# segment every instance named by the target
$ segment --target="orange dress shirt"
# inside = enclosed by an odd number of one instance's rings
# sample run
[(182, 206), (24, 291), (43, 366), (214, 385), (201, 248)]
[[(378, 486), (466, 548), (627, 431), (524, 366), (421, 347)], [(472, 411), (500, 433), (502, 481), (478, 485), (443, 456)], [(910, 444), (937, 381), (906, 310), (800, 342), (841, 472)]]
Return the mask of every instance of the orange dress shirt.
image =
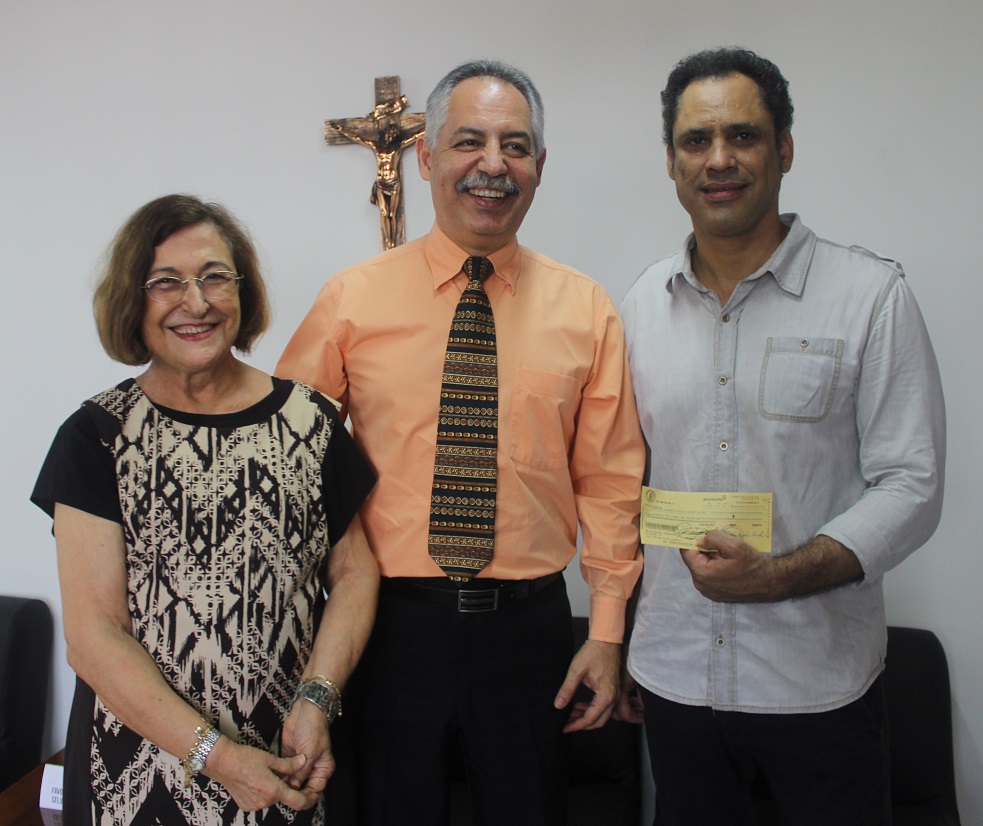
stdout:
[[(494, 556), (479, 578), (530, 579), (563, 570), (577, 552), (578, 523), (582, 531), (581, 570), (591, 594), (591, 639), (622, 642), (626, 602), (640, 573), (638, 518), (645, 454), (626, 357), (623, 328), (611, 300), (596, 281), (522, 247), (514, 240), (490, 256), (495, 271), (485, 284), (496, 322), (499, 382), (498, 483)], [(439, 577), (444, 575), (428, 554), (428, 534), (441, 380), (449, 327), (467, 280), (461, 269), (468, 255), (436, 227), (429, 234), (339, 273), (325, 285), (284, 352), (276, 371), (279, 376), (300, 380), (339, 400), (351, 420), (353, 436), (377, 474), (378, 481), (360, 513), (383, 577)]]

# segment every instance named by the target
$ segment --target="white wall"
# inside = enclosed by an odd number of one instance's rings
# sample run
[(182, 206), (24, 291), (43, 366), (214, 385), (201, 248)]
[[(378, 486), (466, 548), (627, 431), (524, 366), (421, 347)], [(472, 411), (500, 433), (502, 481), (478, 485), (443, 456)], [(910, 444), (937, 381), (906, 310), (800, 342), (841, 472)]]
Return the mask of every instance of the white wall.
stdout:
[[(596, 276), (618, 301), (644, 264), (677, 248), (688, 225), (664, 171), (658, 96), (671, 65), (687, 52), (711, 45), (742, 43), (775, 60), (789, 78), (797, 109), (795, 166), (785, 182), (782, 209), (800, 212), (815, 231), (842, 243), (859, 243), (903, 261), (935, 340), (947, 393), (950, 439), (948, 493), (941, 527), (929, 544), (887, 578), (889, 621), (935, 629), (947, 648), (952, 676), (958, 783), (964, 823), (983, 823), (983, 670), (978, 639), (983, 622), (977, 526), (982, 451), (979, 440), (983, 288), (972, 248), (979, 232), (983, 119), (978, 79), (983, 75), (983, 6), (976, 0), (828, 0), (824, 3), (700, 0), (669, 5), (652, 0), (505, 0), (473, 6), (419, 0), (413, 5), (251, 0), (5, 0), (0, 6), (0, 244), (4, 273), (2, 446), (0, 592), (43, 597), (61, 622), (50, 521), (26, 500), (54, 430), (79, 401), (133, 372), (106, 359), (95, 337), (89, 303), (92, 272), (116, 228), (139, 204), (169, 191), (188, 191), (229, 204), (252, 230), (263, 255), (277, 310), (276, 322), (252, 361), (268, 371), (326, 276), (378, 250), (377, 217), (367, 198), (375, 168), (367, 149), (322, 145), (322, 119), (364, 114), (372, 108), (374, 76), (400, 74), (413, 111), (421, 110), (431, 86), (454, 64), (469, 57), (495, 55), (528, 69), (546, 100), (548, 157), (543, 186), (520, 234), (524, 243)], [(73, 679), (58, 648), (48, 751), (62, 745)], [(433, 220), (428, 191), (409, 162), (405, 167), (409, 237), (425, 232)]]

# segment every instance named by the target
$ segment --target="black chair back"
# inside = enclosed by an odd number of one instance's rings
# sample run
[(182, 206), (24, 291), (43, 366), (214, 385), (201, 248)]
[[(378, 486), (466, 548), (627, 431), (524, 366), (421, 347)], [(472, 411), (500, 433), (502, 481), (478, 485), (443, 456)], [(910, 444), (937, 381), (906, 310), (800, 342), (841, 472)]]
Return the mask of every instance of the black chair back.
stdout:
[(0, 790), (4, 789), (41, 763), (44, 728), (48, 704), (48, 690), (51, 667), (52, 625), (51, 613), (45, 603), (39, 600), (0, 595)]

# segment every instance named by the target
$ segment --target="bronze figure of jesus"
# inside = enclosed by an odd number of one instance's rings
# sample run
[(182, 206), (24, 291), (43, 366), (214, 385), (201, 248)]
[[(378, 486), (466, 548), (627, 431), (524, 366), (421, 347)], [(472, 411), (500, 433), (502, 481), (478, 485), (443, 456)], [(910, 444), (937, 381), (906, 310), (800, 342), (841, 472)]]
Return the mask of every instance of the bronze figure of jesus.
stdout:
[(402, 197), (401, 162), (402, 151), (424, 135), (425, 127), (425, 114), (404, 112), (408, 105), (406, 96), (399, 93), (399, 76), (376, 77), (376, 105), (373, 111), (364, 117), (328, 120), (324, 124), (325, 142), (330, 145), (352, 142), (371, 148), (376, 156), (377, 175), (372, 187), (370, 201), (379, 208), (383, 249), (390, 249), (405, 242), (405, 226)]

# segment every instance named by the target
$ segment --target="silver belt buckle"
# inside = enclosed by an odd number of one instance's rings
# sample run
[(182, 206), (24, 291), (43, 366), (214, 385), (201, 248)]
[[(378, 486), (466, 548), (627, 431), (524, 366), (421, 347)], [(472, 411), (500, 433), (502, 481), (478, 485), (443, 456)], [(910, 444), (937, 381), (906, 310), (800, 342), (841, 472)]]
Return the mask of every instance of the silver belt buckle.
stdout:
[(497, 611), (498, 605), (499, 589), (470, 590), (459, 589), (457, 611), (461, 613), (476, 613)]

